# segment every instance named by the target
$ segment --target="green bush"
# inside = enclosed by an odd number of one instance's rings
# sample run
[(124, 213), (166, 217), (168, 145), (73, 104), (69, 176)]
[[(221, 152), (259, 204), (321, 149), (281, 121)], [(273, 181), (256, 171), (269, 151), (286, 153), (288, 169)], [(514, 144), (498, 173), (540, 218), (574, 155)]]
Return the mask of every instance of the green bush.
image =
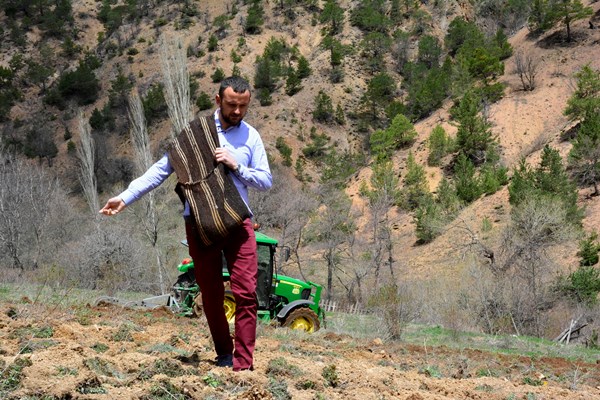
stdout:
[(244, 27), (245, 32), (249, 34), (259, 34), (262, 30), (262, 26), (264, 23), (264, 10), (261, 3), (261, 0), (253, 0), (249, 8), (248, 7), (248, 12)]
[(284, 166), (291, 167), (292, 164), (291, 159), (292, 152), (292, 148), (286, 143), (284, 138), (280, 136), (276, 140), (276, 148), (280, 153), (283, 159), (283, 162), (282, 162)]
[(390, 126), (384, 130), (378, 130), (373, 133), (370, 138), (370, 144), (372, 152), (379, 158), (386, 158), (390, 157), (394, 150), (405, 147), (413, 142), (417, 135), (417, 133), (413, 125), (407, 117), (401, 114), (397, 114), (394, 118)]
[(568, 297), (580, 303), (590, 306), (594, 306), (598, 301), (598, 293), (600, 293), (600, 270), (592, 266), (580, 266), (577, 270), (565, 277), (559, 279), (559, 290)]
[(322, 376), (325, 380), (326, 385), (334, 388), (338, 386), (340, 382), (339, 377), (337, 373), (336, 366), (334, 363), (323, 368), (322, 372)]
[(258, 92), (258, 98), (261, 105), (262, 106), (267, 106), (271, 105), (273, 101), (269, 90), (265, 88), (261, 88)]
[(297, 74), (299, 79), (304, 79), (310, 76), (312, 72), (312, 70), (308, 61), (305, 57), (301, 55), (298, 59), (297, 70)]
[(213, 101), (211, 97), (206, 92), (202, 91), (199, 95), (196, 100), (196, 105), (200, 111), (207, 110), (213, 107)]
[(334, 120), (334, 111), (332, 102), (331, 97), (322, 90), (320, 90), (314, 100), (315, 104), (314, 109), (312, 115), (315, 120), (319, 122), (328, 123)]
[(457, 196), (466, 203), (471, 203), (481, 196), (482, 191), (478, 181), (475, 176), (476, 170), (473, 164), (464, 154), (460, 154), (454, 169), (454, 179)]
[(218, 38), (213, 34), (210, 35), (208, 42), (207, 49), (209, 52), (213, 52), (217, 50), (218, 48)]
[(579, 244), (579, 250), (577, 255), (580, 259), (579, 264), (581, 266), (591, 266), (596, 265), (599, 261), (600, 243), (597, 242), (598, 236), (597, 232), (593, 231), (589, 236), (582, 240)]
[(311, 141), (306, 147), (302, 149), (302, 152), (305, 157), (319, 160), (326, 155), (328, 150), (327, 145), (329, 141), (329, 137), (325, 133), (319, 134), (315, 133), (310, 134)]
[(391, 23), (390, 19), (387, 16), (387, 10), (383, 1), (361, 1), (350, 13), (350, 21), (352, 25), (357, 27), (364, 32), (386, 32)]
[(217, 68), (211, 76), (210, 76), (213, 83), (218, 83), (224, 80), (225, 78), (225, 74), (222, 68), (218, 67)]
[(517, 206), (532, 198), (546, 198), (559, 200), (565, 209), (568, 216), (568, 220), (576, 226), (579, 226), (583, 217), (582, 209), (577, 206), (577, 190), (576, 186), (569, 177), (562, 162), (562, 158), (558, 150), (554, 149), (547, 145), (543, 149), (539, 166), (533, 168), (526, 164), (524, 160), (515, 168), (508, 188), (509, 192), (509, 201), (511, 205)]
[(168, 113), (168, 109), (164, 95), (162, 83), (156, 83), (151, 86), (142, 100), (145, 118), (148, 125), (155, 121), (166, 117)]
[(432, 131), (429, 137), (428, 142), (429, 152), (427, 161), (429, 166), (439, 166), (442, 158), (447, 155), (451, 151), (452, 147), (452, 141), (442, 126), (437, 125)]
[(62, 98), (75, 98), (80, 106), (94, 103), (97, 99), (101, 88), (98, 80), (93, 71), (99, 65), (99, 61), (94, 57), (88, 60), (81, 61), (78, 68), (73, 71), (63, 73), (59, 80), (57, 88), (59, 93)]
[(13, 86), (14, 73), (12, 69), (0, 66), (0, 121), (6, 120), (14, 103), (20, 98), (20, 93), (18, 89)]
[(484, 165), (481, 170), (479, 179), (480, 189), (482, 193), (490, 195), (496, 192), (503, 186), (507, 184), (508, 182), (507, 168), (503, 167), (497, 166)]
[(301, 80), (298, 75), (297, 72), (292, 69), (288, 72), (288, 77), (286, 81), (285, 92), (288, 96), (292, 96), (302, 90)]

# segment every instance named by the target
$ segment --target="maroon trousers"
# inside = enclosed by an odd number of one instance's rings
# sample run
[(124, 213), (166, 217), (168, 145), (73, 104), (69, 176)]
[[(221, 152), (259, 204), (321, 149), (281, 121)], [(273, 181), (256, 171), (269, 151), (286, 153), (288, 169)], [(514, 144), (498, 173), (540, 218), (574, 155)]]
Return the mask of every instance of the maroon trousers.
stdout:
[[(201, 291), (204, 312), (209, 326), (217, 355), (233, 354), (233, 371), (252, 368), (256, 336), (257, 312), (256, 286), (257, 282), (257, 248), (255, 236), (251, 220), (247, 218), (241, 227), (222, 241), (210, 247), (201, 247), (199, 235), (195, 223), (190, 221), (186, 221), (186, 234), (189, 247), (189, 253), (194, 262), (194, 270), (196, 279)], [(224, 287), (222, 275), (222, 251), (229, 267), (231, 288), (236, 302), (235, 321), (235, 346), (232, 340), (224, 309)]]

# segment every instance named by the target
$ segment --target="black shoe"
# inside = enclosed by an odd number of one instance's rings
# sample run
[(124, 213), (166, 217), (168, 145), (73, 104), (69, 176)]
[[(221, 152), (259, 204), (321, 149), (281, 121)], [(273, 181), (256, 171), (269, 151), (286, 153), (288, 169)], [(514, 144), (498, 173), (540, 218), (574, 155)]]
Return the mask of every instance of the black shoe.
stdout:
[(217, 366), (220, 367), (232, 367), (233, 365), (233, 358), (232, 354), (226, 354), (224, 355), (218, 355), (215, 360)]

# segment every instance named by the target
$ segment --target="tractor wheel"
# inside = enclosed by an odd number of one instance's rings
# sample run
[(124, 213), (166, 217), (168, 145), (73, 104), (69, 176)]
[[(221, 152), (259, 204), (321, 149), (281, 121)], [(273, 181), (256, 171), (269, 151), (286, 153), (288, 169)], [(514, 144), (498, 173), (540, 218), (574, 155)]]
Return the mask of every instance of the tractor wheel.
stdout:
[(227, 320), (229, 323), (233, 323), (235, 320), (236, 303), (232, 292), (228, 291), (225, 292), (224, 305), (225, 313)]
[(294, 329), (302, 330), (306, 332), (311, 333), (318, 331), (320, 328), (320, 322), (318, 317), (316, 313), (310, 309), (305, 307), (295, 309), (295, 310), (289, 313), (282, 325), (289, 328)]

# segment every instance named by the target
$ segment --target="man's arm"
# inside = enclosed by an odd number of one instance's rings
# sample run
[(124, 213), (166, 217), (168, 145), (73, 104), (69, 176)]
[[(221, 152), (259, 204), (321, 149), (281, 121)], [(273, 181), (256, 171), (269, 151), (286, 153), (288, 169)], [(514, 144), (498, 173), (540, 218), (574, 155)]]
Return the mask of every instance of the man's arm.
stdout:
[(271, 188), (272, 184), (272, 177), (265, 149), (262, 140), (258, 136), (256, 142), (253, 147), (251, 160), (249, 166), (238, 165), (238, 168), (234, 172), (239, 180), (245, 184), (258, 190), (265, 191)]
[(127, 206), (140, 199), (145, 194), (157, 187), (165, 181), (173, 171), (167, 155), (165, 154), (162, 158), (150, 167), (143, 175), (131, 182), (128, 188), (119, 195), (108, 200), (105, 206), (99, 212), (106, 215), (113, 215), (124, 209)]

